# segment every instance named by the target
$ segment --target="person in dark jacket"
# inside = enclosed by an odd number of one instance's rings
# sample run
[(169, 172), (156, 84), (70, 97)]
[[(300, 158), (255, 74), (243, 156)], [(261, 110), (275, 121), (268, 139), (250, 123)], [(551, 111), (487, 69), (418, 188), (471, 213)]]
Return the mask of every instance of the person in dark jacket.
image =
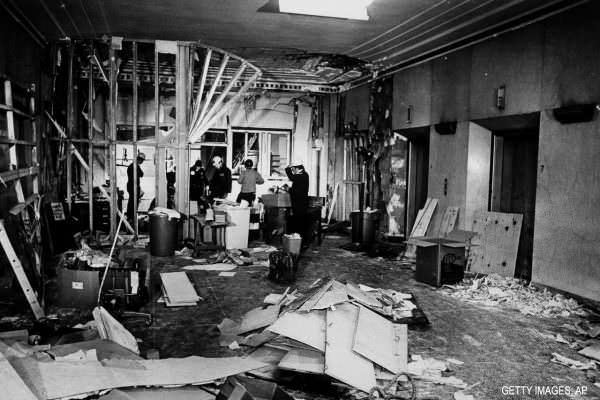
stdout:
[(309, 243), (305, 243), (307, 238), (308, 195), (309, 189), (309, 177), (304, 168), (303, 163), (297, 161), (296, 163), (287, 167), (285, 171), (292, 185), (289, 191), (291, 202), (291, 217), (289, 223), (291, 232), (297, 232), (303, 237), (303, 246), (306, 247)]
[(200, 201), (202, 196), (204, 196), (205, 192), (206, 182), (206, 173), (201, 160), (196, 160), (194, 164), (190, 169), (190, 200), (195, 201)]
[(207, 170), (206, 175), (210, 191), (209, 197), (211, 201), (216, 198), (224, 199), (231, 193), (232, 185), (232, 177), (231, 170), (224, 165), (223, 160), (220, 156), (215, 156), (213, 158), (211, 167)]
[(136, 205), (139, 205), (139, 202), (143, 195), (143, 193), (140, 187), (140, 180), (144, 175), (142, 170), (140, 166), (145, 160), (145, 154), (140, 152), (137, 156), (137, 178), (135, 184), (137, 188), (137, 199), (135, 199), (134, 190), (134, 163), (132, 162), (127, 168), (127, 190), (129, 197), (127, 204), (127, 212), (126, 212), (128, 219), (133, 220), (134, 212), (134, 200)]

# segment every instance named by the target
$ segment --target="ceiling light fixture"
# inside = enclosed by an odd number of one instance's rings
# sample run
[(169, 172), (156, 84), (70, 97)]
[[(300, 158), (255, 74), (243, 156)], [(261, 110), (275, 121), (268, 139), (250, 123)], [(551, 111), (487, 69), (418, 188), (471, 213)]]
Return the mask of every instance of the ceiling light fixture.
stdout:
[(279, 12), (283, 13), (298, 14), (325, 17), (360, 20), (369, 20), (369, 16), (367, 12), (367, 7), (371, 4), (373, 0), (346, 0), (342, 1), (336, 0), (279, 0)]

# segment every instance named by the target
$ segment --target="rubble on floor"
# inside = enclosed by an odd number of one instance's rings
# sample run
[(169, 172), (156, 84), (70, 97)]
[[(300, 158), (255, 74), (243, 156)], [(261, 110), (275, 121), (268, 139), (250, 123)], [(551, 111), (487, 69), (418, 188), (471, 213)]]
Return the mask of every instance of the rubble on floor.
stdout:
[(444, 285), (444, 291), (452, 297), (486, 306), (501, 306), (516, 309), (524, 314), (551, 318), (559, 316), (565, 318), (573, 316), (585, 317), (589, 314), (577, 301), (571, 298), (567, 298), (563, 295), (554, 293), (546, 289), (539, 289), (518, 279), (505, 277), (495, 274), (482, 277), (466, 278), (460, 283), (453, 285)]
[(250, 357), (265, 363), (267, 367), (252, 371), (249, 375), (288, 384), (303, 377), (311, 377), (311, 382), (332, 382), (354, 397), (362, 398), (373, 389), (385, 392), (391, 386), (398, 385), (405, 388), (410, 385), (397, 374), (408, 374), (410, 380), (414, 379), (464, 389), (468, 385), (454, 376), (448, 376), (450, 362), (413, 355), (409, 361), (408, 350), (407, 323), (423, 322), (424, 316), (412, 294), (341, 282), (323, 277), (306, 290), (271, 294), (265, 300), (266, 306), (248, 311), (239, 323), (226, 318), (217, 326), (221, 333), (221, 346), (240, 345), (242, 350), (250, 352)]

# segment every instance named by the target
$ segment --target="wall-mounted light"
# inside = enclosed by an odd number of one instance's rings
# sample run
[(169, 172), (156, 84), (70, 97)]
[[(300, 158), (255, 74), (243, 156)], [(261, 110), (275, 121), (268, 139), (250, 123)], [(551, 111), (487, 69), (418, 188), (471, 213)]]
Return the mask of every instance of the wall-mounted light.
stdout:
[(502, 85), (496, 89), (496, 102), (495, 106), (500, 110), (504, 110), (506, 105), (506, 85)]
[(410, 104), (407, 108), (407, 112), (406, 123), (410, 124), (411, 122), (412, 124), (412, 107)]
[(594, 119), (598, 105), (593, 103), (591, 104), (575, 104), (561, 107), (553, 109), (554, 118), (562, 124), (577, 123), (588, 122)]

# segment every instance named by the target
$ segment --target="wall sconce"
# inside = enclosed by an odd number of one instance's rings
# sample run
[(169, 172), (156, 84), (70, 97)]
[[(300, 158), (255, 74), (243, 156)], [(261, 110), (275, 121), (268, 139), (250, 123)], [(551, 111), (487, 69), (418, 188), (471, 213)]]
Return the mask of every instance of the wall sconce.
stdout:
[(411, 122), (412, 124), (412, 107), (410, 104), (407, 109), (407, 114), (406, 123), (410, 124)]
[(496, 107), (500, 110), (504, 110), (506, 105), (506, 85), (502, 85), (496, 89)]

